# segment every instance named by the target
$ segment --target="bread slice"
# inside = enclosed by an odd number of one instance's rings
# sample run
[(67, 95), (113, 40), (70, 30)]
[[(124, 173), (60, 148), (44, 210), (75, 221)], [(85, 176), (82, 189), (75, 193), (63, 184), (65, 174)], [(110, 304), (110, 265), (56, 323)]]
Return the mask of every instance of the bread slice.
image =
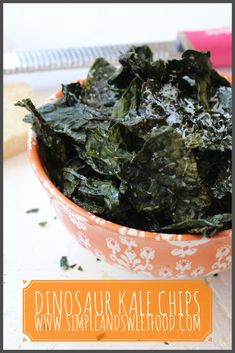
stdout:
[(22, 82), (15, 83), (4, 83), (4, 109), (3, 113), (4, 117), (3, 121), (4, 133), (4, 142), (3, 151), (4, 159), (9, 158), (17, 154), (26, 150), (27, 135), (28, 133), (29, 125), (23, 122), (22, 120), (25, 114), (25, 112), (22, 108), (14, 106), (15, 103), (23, 98), (28, 97), (34, 99), (33, 94), (32, 87), (26, 83)]

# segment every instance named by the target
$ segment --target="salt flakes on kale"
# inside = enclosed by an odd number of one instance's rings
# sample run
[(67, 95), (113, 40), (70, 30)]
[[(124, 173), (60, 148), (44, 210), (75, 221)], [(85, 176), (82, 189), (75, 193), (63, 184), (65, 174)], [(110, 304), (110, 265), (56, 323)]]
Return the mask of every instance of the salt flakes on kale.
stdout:
[(58, 188), (69, 198), (80, 206), (97, 215), (122, 225), (149, 231), (202, 234), (212, 236), (216, 231), (231, 228), (231, 192), (232, 102), (231, 84), (211, 67), (209, 52), (202, 53), (191, 50), (184, 52), (180, 60), (154, 61), (150, 48), (146, 46), (133, 46), (127, 52), (120, 55), (120, 68), (116, 69), (103, 58), (98, 58), (90, 69), (85, 83), (73, 83), (62, 86), (63, 98), (59, 104), (47, 104), (37, 109), (28, 98), (17, 104), (29, 110), (31, 114), (25, 117), (25, 122), (31, 123), (38, 136), (40, 152), (48, 174)]

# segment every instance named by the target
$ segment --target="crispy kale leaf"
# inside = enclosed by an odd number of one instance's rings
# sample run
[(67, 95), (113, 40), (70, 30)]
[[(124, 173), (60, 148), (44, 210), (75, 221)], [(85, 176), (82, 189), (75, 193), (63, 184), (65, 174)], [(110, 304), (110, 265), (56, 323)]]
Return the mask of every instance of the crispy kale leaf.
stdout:
[(210, 237), (217, 231), (231, 227), (231, 201), (232, 97), (231, 84), (216, 72), (211, 65), (209, 52), (198, 52), (191, 50), (184, 52), (180, 60), (154, 61), (150, 48), (146, 46), (133, 46), (125, 53), (121, 53), (119, 60), (121, 66), (116, 69), (103, 58), (98, 58), (89, 70), (85, 84), (77, 82), (62, 86), (63, 97), (58, 104), (48, 104), (36, 109), (29, 99), (16, 103), (29, 110), (31, 114), (25, 117), (24, 121), (30, 123), (37, 133), (40, 152), (49, 175), (58, 188), (70, 199), (88, 211), (117, 223), (139, 229), (162, 232), (203, 234)]
[(119, 190), (111, 180), (104, 180), (100, 179), (88, 178), (83, 175), (76, 173), (76, 175), (72, 169), (64, 168), (64, 176), (65, 180), (64, 189), (64, 193), (68, 196), (72, 196), (72, 200), (76, 202), (78, 199), (78, 204), (86, 209), (90, 212), (98, 214), (104, 214), (112, 212), (114, 213), (116, 208), (119, 206)]
[(121, 67), (113, 73), (113, 75), (109, 78), (108, 82), (115, 85), (120, 88), (127, 88), (128, 86), (135, 77), (139, 78), (141, 80), (146, 78), (146, 74), (151, 67), (153, 56), (151, 49), (145, 45), (143, 46), (132, 46), (127, 52), (120, 55), (119, 60)]
[(82, 95), (82, 100), (85, 105), (91, 106), (101, 111), (107, 115), (111, 113), (112, 109), (111, 109), (119, 97), (120, 93), (118, 89), (114, 86), (108, 84), (108, 80), (111, 75), (115, 72), (115, 68), (109, 64), (106, 60), (102, 58), (98, 58), (94, 63), (90, 69), (86, 80), (86, 84), (83, 90)]
[(96, 129), (90, 129), (87, 131), (86, 148), (87, 163), (98, 173), (113, 176), (121, 180), (121, 169), (122, 165), (125, 161), (129, 162), (133, 159), (133, 154), (129, 152), (125, 149), (125, 141), (122, 140), (121, 134), (117, 133), (117, 131), (114, 126), (107, 132), (98, 128)]
[(153, 211), (166, 212), (168, 216), (173, 222), (200, 218), (210, 204), (210, 198), (207, 194), (206, 190), (199, 177), (196, 162), (191, 151), (187, 150), (181, 137), (177, 131), (171, 127), (163, 127), (158, 129), (152, 129), (151, 133), (140, 152), (136, 155), (131, 163), (125, 164), (123, 174), (128, 183), (130, 192), (130, 200), (134, 208), (139, 212), (144, 211), (150, 212)]
[(82, 90), (82, 87), (80, 82), (74, 82), (76, 83), (71, 83), (67, 85), (62, 84), (62, 90), (66, 104), (69, 106), (73, 106), (77, 103), (79, 102)]
[(52, 159), (60, 165), (65, 163), (71, 153), (71, 145), (66, 143), (62, 136), (53, 129), (44, 118), (43, 114), (38, 110), (34, 106), (30, 99), (23, 99), (22, 102), (17, 102), (16, 105), (20, 106), (25, 108), (32, 113), (32, 125), (42, 143), (45, 147), (49, 155), (48, 157)]
[(172, 224), (168, 226), (162, 227), (161, 231), (173, 232), (177, 231), (178, 232), (186, 232), (194, 234), (202, 234), (209, 237), (211, 236), (217, 231), (224, 229), (229, 228), (231, 223), (231, 214), (218, 214), (204, 219), (188, 220), (180, 223)]

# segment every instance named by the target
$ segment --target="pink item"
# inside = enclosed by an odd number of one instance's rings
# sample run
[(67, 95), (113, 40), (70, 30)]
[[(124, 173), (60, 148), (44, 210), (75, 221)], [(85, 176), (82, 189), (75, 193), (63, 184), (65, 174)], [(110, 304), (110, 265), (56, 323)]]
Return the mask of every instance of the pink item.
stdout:
[(230, 28), (224, 28), (222, 29), (216, 29), (197, 31), (185, 31), (184, 34), (189, 43), (193, 49), (200, 51), (211, 51), (211, 61), (214, 67), (232, 67), (232, 33)]

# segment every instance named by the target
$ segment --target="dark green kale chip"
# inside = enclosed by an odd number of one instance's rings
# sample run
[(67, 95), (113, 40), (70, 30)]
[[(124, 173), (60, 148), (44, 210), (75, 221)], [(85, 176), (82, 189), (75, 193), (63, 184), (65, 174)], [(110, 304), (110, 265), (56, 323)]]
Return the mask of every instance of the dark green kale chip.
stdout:
[(173, 222), (188, 219), (200, 218), (204, 214), (205, 210), (210, 204), (211, 200), (207, 194), (206, 190), (199, 177), (197, 169), (197, 165), (192, 152), (185, 147), (183, 140), (179, 133), (171, 127), (164, 127), (157, 129), (152, 129), (151, 134), (141, 150), (137, 153), (132, 162), (125, 165), (124, 170), (124, 179), (128, 182), (130, 197), (130, 201), (135, 209), (140, 212), (142, 211), (149, 212), (153, 211), (166, 212), (168, 216)]
[(151, 50), (148, 46), (144, 45), (145, 46), (132, 46), (127, 52), (120, 55), (119, 60), (121, 67), (113, 73), (113, 75), (109, 78), (108, 82), (115, 85), (119, 88), (127, 88), (130, 83), (132, 79), (136, 77), (142, 80), (142, 79), (146, 78), (146, 75), (151, 68), (152, 61), (153, 59), (153, 55)]
[(33, 213), (37, 213), (39, 210), (39, 208), (32, 208), (26, 211), (27, 214)]
[(148, 46), (133, 46), (119, 57), (120, 67), (116, 69), (103, 58), (98, 58), (89, 70), (86, 80), (82, 83), (78, 82), (62, 85), (63, 98), (56, 104), (48, 103), (37, 109), (28, 98), (16, 104), (24, 107), (31, 113), (25, 116), (24, 121), (31, 124), (38, 137), (39, 148), (47, 173), (58, 188), (71, 200), (88, 211), (118, 224), (147, 231), (200, 234), (210, 236), (217, 232), (231, 227), (231, 189), (232, 183), (231, 162), (232, 140), (232, 92), (230, 82), (216, 72), (211, 65), (209, 52), (185, 51), (180, 60), (154, 61), (152, 52)]
[(186, 231), (193, 234), (202, 234), (209, 237), (213, 235), (216, 231), (221, 230), (225, 228), (230, 226), (231, 222), (231, 214), (218, 214), (211, 217), (208, 217), (204, 219), (198, 219), (183, 221), (183, 222), (170, 225), (163, 227), (162, 226), (162, 231), (172, 232), (176, 231), (181, 232), (186, 232)]
[(81, 83), (79, 82), (75, 82), (77, 83), (71, 83), (67, 85), (62, 84), (62, 90), (66, 104), (69, 106), (74, 106), (77, 102), (78, 104), (81, 95), (82, 89)]
[(76, 264), (69, 265), (68, 259), (67, 256), (62, 256), (60, 260), (60, 268), (65, 271), (67, 271), (67, 270), (75, 268), (78, 265)]
[(43, 228), (49, 223), (46, 221), (42, 221), (38, 223), (39, 226)]
[(97, 109), (102, 111), (103, 114), (107, 114), (111, 112), (113, 106), (116, 102), (120, 95), (120, 91), (114, 86), (108, 84), (108, 80), (115, 71), (115, 67), (111, 66), (106, 60), (102, 58), (98, 58), (94, 63), (90, 69), (87, 77), (85, 86), (82, 92), (82, 99), (84, 104), (91, 106)]

